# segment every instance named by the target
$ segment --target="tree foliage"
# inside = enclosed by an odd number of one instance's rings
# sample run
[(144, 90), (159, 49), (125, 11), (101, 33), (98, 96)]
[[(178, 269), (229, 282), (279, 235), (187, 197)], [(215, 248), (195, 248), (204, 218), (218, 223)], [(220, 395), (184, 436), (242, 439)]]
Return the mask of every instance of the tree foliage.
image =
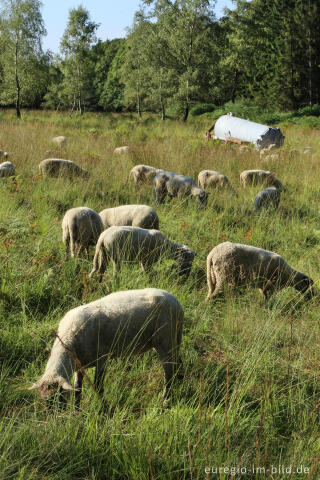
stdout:
[(0, 0), (1, 9), (0, 26), (0, 102), (9, 105), (13, 103), (38, 106), (42, 100), (45, 107), (60, 109), (77, 109), (82, 113), (84, 109), (110, 111), (135, 110), (140, 115), (147, 110), (159, 112), (163, 119), (174, 110), (186, 121), (191, 107), (201, 103), (218, 105), (243, 100), (268, 108), (295, 109), (320, 103), (320, 0), (236, 0), (233, 9), (226, 9), (223, 17), (217, 20), (214, 13), (216, 0), (143, 0), (125, 39), (96, 40), (97, 24), (90, 19), (89, 12), (81, 6), (70, 11), (68, 23), (61, 41), (61, 57), (42, 53), (41, 42), (44, 29), (38, 0)]
[(0, 60), (2, 68), (2, 78), (0, 94), (0, 101), (4, 104), (10, 104), (15, 103), (17, 116), (20, 117), (20, 110), (21, 104), (28, 104), (39, 105), (39, 101), (45, 93), (46, 78), (49, 59), (49, 54), (44, 55), (42, 51), (41, 41), (46, 32), (41, 14), (41, 2), (38, 0), (1, 0), (0, 43), (1, 48), (0, 52)]

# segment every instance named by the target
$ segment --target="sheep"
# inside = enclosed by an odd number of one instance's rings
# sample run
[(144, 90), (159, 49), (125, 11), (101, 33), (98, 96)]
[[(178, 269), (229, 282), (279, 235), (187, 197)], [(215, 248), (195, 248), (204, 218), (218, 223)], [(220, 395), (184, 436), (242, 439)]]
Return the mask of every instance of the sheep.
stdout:
[(167, 195), (171, 198), (174, 197), (193, 196), (198, 202), (200, 204), (205, 206), (207, 203), (209, 193), (198, 187), (193, 178), (174, 173), (175, 172), (160, 172), (153, 178), (155, 200), (157, 204), (162, 203)]
[(128, 146), (121, 146), (123, 147), (119, 147), (115, 148), (113, 153), (117, 155), (119, 155), (126, 154), (131, 152), (131, 148)]
[(309, 155), (313, 153), (314, 151), (315, 150), (311, 147), (305, 147), (303, 151), (304, 154)]
[(89, 173), (85, 170), (80, 167), (75, 163), (69, 160), (60, 159), (54, 158), (47, 158), (49, 159), (42, 160), (39, 165), (39, 170), (40, 174), (44, 177), (54, 177), (65, 176), (69, 178), (76, 177), (85, 177), (85, 178), (89, 177)]
[(249, 149), (248, 145), (241, 145), (243, 146), (239, 146), (239, 152), (243, 153), (247, 153), (249, 150)]
[(97, 243), (93, 263), (93, 268), (89, 276), (92, 277), (94, 273), (99, 272), (100, 282), (110, 260), (112, 260), (115, 272), (119, 270), (123, 261), (140, 262), (143, 272), (159, 259), (159, 256), (165, 252), (179, 264), (179, 274), (188, 277), (192, 267), (192, 263), (196, 253), (189, 249), (186, 245), (182, 245), (171, 241), (161, 232), (153, 229), (149, 230), (130, 226), (112, 226), (101, 233)]
[(306, 275), (294, 269), (279, 255), (275, 253), (251, 246), (229, 242), (225, 242), (218, 245), (212, 249), (207, 258), (207, 274), (208, 292), (207, 301), (221, 293), (226, 286), (252, 286), (260, 289), (266, 300), (275, 290), (290, 286), (303, 293), (307, 292), (307, 297), (311, 298), (313, 291), (312, 287), (313, 283), (312, 279)]
[(0, 150), (0, 158), (3, 157), (6, 159), (10, 158), (9, 157), (9, 156), (8, 152), (6, 152), (2, 150)]
[(297, 149), (291, 149), (289, 152), (289, 157), (291, 160), (295, 159), (299, 157), (300, 153)]
[[(57, 392), (60, 400), (65, 400), (63, 392), (75, 391), (75, 397), (76, 407), (80, 405), (83, 376), (85, 368), (95, 367), (94, 385), (98, 393), (103, 394), (103, 385), (107, 362), (108, 358), (127, 357), (133, 354), (140, 354), (154, 348), (158, 355), (163, 367), (165, 375), (165, 386), (163, 397), (167, 398), (170, 393), (172, 384), (176, 377), (181, 378), (183, 374), (183, 366), (179, 353), (182, 335), (184, 316), (183, 308), (175, 297), (166, 291), (152, 288), (116, 292), (85, 305), (69, 310), (59, 323), (58, 333), (52, 348), (44, 373), (38, 381), (31, 386), (29, 390), (38, 389), (41, 398), (46, 401), (52, 393)], [(74, 372), (75, 376), (74, 386), (70, 385)]]
[(269, 171), (259, 170), (247, 170), (240, 173), (240, 181), (244, 188), (251, 185), (262, 184), (266, 186), (273, 186), (279, 190), (283, 189), (282, 188), (282, 183), (275, 177), (273, 173)]
[(135, 184), (146, 183), (150, 183), (154, 180), (153, 179), (158, 173), (163, 172), (163, 170), (155, 168), (151, 166), (143, 165), (137, 165), (132, 168), (129, 175), (129, 178), (132, 178)]
[(66, 259), (68, 255), (69, 245), (70, 247), (70, 253), (72, 258), (80, 254), (81, 250), (85, 250), (88, 256), (88, 247), (91, 245), (95, 245), (100, 235), (104, 228), (100, 215), (92, 209), (85, 207), (76, 207), (68, 210), (64, 216), (62, 223), (62, 240), (66, 247)]
[(228, 177), (215, 171), (208, 170), (204, 170), (199, 173), (198, 178), (198, 185), (201, 189), (205, 189), (207, 187), (212, 187), (221, 189), (222, 188), (227, 188), (232, 189), (232, 188), (228, 179)]
[(145, 205), (125, 205), (106, 209), (100, 212), (100, 216), (102, 220), (105, 229), (111, 226), (133, 226), (148, 229), (159, 229), (159, 219), (157, 213), (152, 207)]
[(279, 161), (280, 159), (280, 155), (278, 154), (272, 154), (264, 156), (263, 160), (266, 162), (268, 162)]
[(280, 191), (277, 189), (273, 187), (262, 190), (255, 198), (254, 203), (254, 211), (258, 211), (262, 208), (270, 208), (268, 207), (278, 208), (280, 203)]
[(51, 143), (55, 144), (56, 146), (62, 148), (60, 147), (65, 147), (67, 143), (67, 138), (64, 136), (56, 136), (58, 137), (54, 137), (51, 139)]
[(0, 177), (10, 177), (15, 175), (15, 168), (13, 164), (11, 162), (7, 161), (0, 164)]

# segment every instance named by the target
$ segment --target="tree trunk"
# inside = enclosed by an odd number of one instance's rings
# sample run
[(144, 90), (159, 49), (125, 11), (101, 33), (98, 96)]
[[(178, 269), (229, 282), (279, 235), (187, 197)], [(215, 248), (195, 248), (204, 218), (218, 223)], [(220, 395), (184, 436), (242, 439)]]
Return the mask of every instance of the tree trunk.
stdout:
[(308, 19), (309, 23), (308, 40), (308, 72), (309, 76), (308, 80), (309, 98), (309, 105), (311, 108), (312, 104), (312, 100), (313, 94), (312, 89), (313, 91), (312, 80), (312, 58), (311, 37), (311, 29), (310, 25), (311, 19), (311, 5), (310, 0), (309, 0), (308, 7)]
[(83, 113), (82, 96), (81, 88), (80, 83), (80, 69), (79, 64), (77, 69), (78, 71), (78, 106), (80, 114), (81, 116)]
[(163, 100), (162, 95), (160, 95), (160, 99), (161, 111), (161, 120), (163, 120), (163, 122), (166, 118), (165, 106)]
[(15, 71), (16, 91), (16, 114), (17, 118), (21, 118), (20, 104), (21, 100), (20, 95), (21, 89), (18, 72), (18, 42), (16, 39), (15, 48)]
[(141, 101), (139, 93), (137, 95), (137, 112), (140, 119), (142, 117), (141, 108)]
[(236, 95), (238, 79), (239, 73), (237, 69), (235, 69), (235, 71), (232, 84), (231, 96), (231, 100), (234, 105), (235, 102), (235, 95)]
[(188, 101), (186, 102), (185, 111), (182, 119), (184, 123), (185, 121), (186, 123), (189, 113), (189, 102)]

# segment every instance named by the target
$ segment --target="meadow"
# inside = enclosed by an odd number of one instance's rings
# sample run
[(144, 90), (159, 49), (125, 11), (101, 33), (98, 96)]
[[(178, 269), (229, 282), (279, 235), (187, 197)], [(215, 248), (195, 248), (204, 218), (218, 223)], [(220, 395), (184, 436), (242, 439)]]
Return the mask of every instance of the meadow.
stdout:
[[(162, 122), (151, 114), (139, 119), (134, 115), (92, 114), (71, 118), (66, 113), (24, 112), (20, 122), (9, 111), (0, 113), (0, 148), (9, 152), (17, 173), (16, 180), (0, 179), (0, 480), (146, 480), (257, 478), (283, 479), (320, 478), (319, 392), (320, 340), (320, 292), (309, 302), (291, 288), (283, 289), (265, 303), (256, 289), (229, 293), (224, 297), (206, 303), (206, 256), (214, 246), (226, 240), (249, 244), (279, 253), (295, 268), (311, 276), (318, 289), (320, 278), (320, 130), (294, 125), (283, 126), (282, 131), (286, 137), (279, 161), (266, 165), (254, 149), (241, 153), (237, 147), (204, 141), (204, 132), (210, 125), (209, 118), (191, 118), (187, 124), (172, 120)], [(150, 352), (139, 358), (109, 360), (103, 402), (85, 381), (81, 409), (77, 412), (71, 402), (64, 411), (58, 408), (49, 410), (29, 388), (43, 372), (59, 321), (68, 310), (118, 290), (144, 288), (149, 286), (164, 289), (174, 294), (185, 309), (185, 322), (181, 353), (185, 369), (185, 379), (174, 388), (170, 405), (164, 407), (161, 396), (164, 384), (162, 367), (155, 353)], [(136, 188), (128, 179), (129, 172), (135, 164), (146, 164), (196, 177), (202, 169), (213, 169), (227, 175), (238, 194), (211, 191), (207, 208), (199, 208), (194, 201), (173, 199), (156, 208), (160, 221), (160, 230), (172, 240), (186, 244), (197, 253), (190, 276), (185, 283), (180, 282), (173, 262), (166, 260), (153, 266), (150, 272), (143, 274), (139, 265), (126, 265), (117, 276), (109, 267), (102, 282), (86, 277), (92, 266), (93, 249), (89, 258), (65, 259), (65, 250), (61, 240), (61, 221), (67, 209), (78, 206), (87, 206), (97, 211), (120, 204), (139, 203), (155, 206), (151, 184)], [(252, 168), (271, 169), (285, 186), (278, 212), (253, 213), (253, 199), (262, 187), (240, 188), (239, 172)], [(37, 166), (51, 147), (50, 140), (55, 135), (66, 135), (69, 144), (58, 156), (72, 160), (90, 172), (90, 179), (41, 179)], [(308, 145), (317, 152), (291, 159), (288, 152), (294, 147), (301, 151)], [(114, 147), (129, 144), (134, 149), (129, 155), (113, 156)]]

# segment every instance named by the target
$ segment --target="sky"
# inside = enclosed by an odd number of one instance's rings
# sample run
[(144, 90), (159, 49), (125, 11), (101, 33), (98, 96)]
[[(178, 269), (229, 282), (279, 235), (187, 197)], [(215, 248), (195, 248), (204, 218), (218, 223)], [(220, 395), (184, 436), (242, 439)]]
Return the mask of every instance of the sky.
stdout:
[[(102, 40), (124, 37), (126, 34), (126, 27), (132, 26), (133, 17), (139, 6), (140, 0), (42, 0), (43, 6), (42, 12), (47, 32), (47, 37), (45, 37), (43, 44), (45, 50), (50, 49), (55, 53), (59, 53), (59, 44), (68, 20), (68, 13), (71, 8), (76, 8), (81, 4), (90, 12), (90, 16), (93, 21), (100, 24), (97, 34), (98, 38)], [(232, 8), (232, 0), (217, 0), (215, 13), (218, 18), (222, 16), (224, 7)]]

